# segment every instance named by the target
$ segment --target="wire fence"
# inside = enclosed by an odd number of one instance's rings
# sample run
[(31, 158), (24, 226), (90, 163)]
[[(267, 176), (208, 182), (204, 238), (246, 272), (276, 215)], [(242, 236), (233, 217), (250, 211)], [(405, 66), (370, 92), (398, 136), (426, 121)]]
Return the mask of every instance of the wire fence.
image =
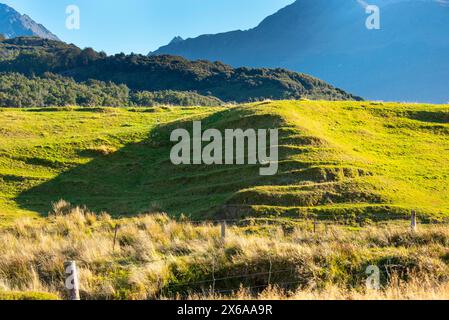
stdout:
[[(361, 227), (374, 225), (379, 226), (386, 225), (384, 226), (390, 225), (393, 223), (410, 223), (410, 217), (405, 216), (400, 218), (396, 217), (392, 217), (388, 219), (372, 221), (354, 218), (347, 218), (337, 217), (334, 215), (329, 215), (327, 216), (322, 215), (315, 217), (304, 217), (300, 218), (288, 217), (253, 217), (233, 218), (211, 219), (194, 219), (182, 218), (174, 221), (187, 223), (195, 225), (214, 224), (214, 225), (224, 223), (232, 225), (245, 225), (266, 223), (267, 224), (277, 224), (282, 223), (286, 224), (291, 223), (314, 223), (322, 225), (335, 226), (357, 226)], [(423, 218), (416, 215), (416, 222), (425, 225), (449, 225), (449, 220), (431, 220), (427, 217)]]
[[(224, 269), (216, 268), (217, 264), (214, 257), (212, 264), (209, 269), (211, 272), (203, 274), (204, 277), (210, 276), (210, 279), (203, 279), (196, 281), (189, 281), (164, 285), (161, 289), (167, 293), (191, 292), (194, 293), (209, 292), (214, 295), (217, 294), (228, 294), (243, 290), (249, 291), (262, 290), (273, 285), (280, 288), (285, 289), (289, 286), (293, 287), (304, 283), (304, 279), (300, 279), (293, 281), (285, 281), (289, 274), (290, 278), (297, 279), (300, 275), (295, 268), (284, 268), (277, 270), (273, 268), (271, 258), (267, 261), (269, 264), (266, 271), (259, 271), (252, 273), (216, 277), (218, 271), (222, 273), (226, 267)], [(244, 218), (242, 219), (193, 220), (182, 220), (182, 222), (198, 226), (220, 226), (222, 240), (224, 245), (226, 238), (226, 225), (235, 228), (246, 226), (258, 226), (265, 225), (270, 226), (289, 225), (293, 224), (293, 228), (306, 228), (310, 234), (320, 235), (321, 234), (332, 235), (335, 228), (344, 227), (354, 227), (354, 225), (341, 223), (336, 223), (333, 221), (321, 221), (314, 219), (269, 218)], [(380, 226), (384, 226), (386, 231), (409, 232), (413, 233), (417, 231), (418, 225), (416, 218), (416, 214), (412, 214), (411, 219), (407, 220), (395, 221), (403, 225), (399, 225), (388, 223), (374, 225), (377, 230)], [(148, 264), (168, 261), (181, 258), (191, 259), (196, 258), (205, 258), (206, 252), (199, 252), (194, 254), (190, 253), (183, 256), (179, 255), (172, 255), (146, 261)], [(349, 268), (348, 272), (353, 277), (358, 277), (361, 279), (370, 275), (364, 270), (352, 270)], [(235, 281), (239, 282), (239, 287), (222, 289), (216, 289), (217, 283), (222, 283), (227, 281), (229, 286)], [(390, 269), (397, 269), (406, 268), (406, 266), (389, 264), (384, 264), (385, 272), (389, 277)], [(114, 240), (113, 249), (115, 253), (117, 238), (120, 233), (120, 225), (116, 225), (113, 231)], [(444, 226), (449, 227), (447, 223), (426, 223), (418, 226)], [(289, 231), (283, 230), (284, 236), (288, 236)], [(368, 225), (364, 227), (368, 230), (372, 226)], [(223, 252), (213, 252), (217, 256)], [(225, 244), (222, 248), (217, 250), (224, 250)], [(279, 234), (274, 234), (277, 239)], [(255, 285), (243, 285), (253, 283)], [(211, 252), (206, 253), (210, 256)], [(256, 284), (263, 282), (263, 284)]]
[[(226, 236), (227, 226), (231, 227), (252, 226), (283, 226), (286, 224), (292, 225), (293, 229), (281, 229), (284, 236), (288, 236), (294, 233), (295, 228), (299, 228), (305, 230), (314, 235), (332, 235), (336, 238), (334, 232), (339, 228), (344, 227), (353, 228), (354, 225), (341, 223), (337, 225), (331, 221), (324, 221), (283, 218), (245, 218), (241, 219), (230, 219), (208, 220), (184, 220), (181, 222), (199, 226), (221, 226), (221, 240), (225, 242)], [(413, 222), (401, 220), (402, 225), (381, 224), (361, 226), (355, 226), (361, 230), (370, 230), (371, 227), (377, 229), (384, 226), (383, 230), (393, 232), (413, 232), (417, 230), (418, 224), (413, 227)], [(151, 263), (164, 262), (179, 258), (189, 258), (204, 257), (204, 252), (200, 252), (196, 254), (190, 254), (182, 256), (178, 255), (169, 255), (165, 257), (147, 261), (147, 263)], [(113, 251), (115, 252), (116, 244), (120, 228), (118, 223), (114, 229)], [(419, 227), (424, 226), (424, 227), (443, 226), (449, 227), (449, 224), (441, 223), (427, 223), (425, 224), (420, 224)], [(263, 237), (274, 237), (279, 240), (279, 234), (268, 234)]]
[[(300, 286), (305, 284), (307, 282), (304, 278), (291, 281), (272, 281), (277, 275), (288, 276), (295, 278), (301, 277), (294, 268), (291, 268), (273, 271), (271, 264), (268, 272), (261, 272), (216, 278), (212, 274), (212, 278), (208, 280), (194, 281), (168, 285), (163, 288), (165, 292), (175, 289), (174, 292), (184, 291), (194, 293), (203, 292), (209, 292), (209, 294), (229, 294), (241, 291), (254, 291), (255, 289), (262, 291), (272, 286), (282, 289), (288, 289), (287, 286), (293, 286), (289, 289), (295, 289), (294, 285)], [(216, 284), (221, 281), (230, 280), (235, 280), (237, 279), (242, 279), (239, 286), (237, 287), (225, 289), (216, 289)], [(367, 270), (350, 270), (351, 277), (358, 277), (361, 281), (365, 281), (372, 273)], [(396, 268), (396, 269), (403, 268), (405, 266), (394, 264), (387, 264), (383, 266), (386, 275), (390, 276), (391, 269)], [(257, 279), (254, 278), (264, 276), (265, 276), (265, 283), (258, 285), (245, 285), (243, 284)], [(184, 287), (189, 287), (185, 290), (180, 290)], [(261, 278), (258, 282), (263, 282)]]
[[(308, 231), (313, 234), (332, 234), (337, 230), (343, 228), (355, 231), (358, 230), (360, 231), (379, 230), (394, 232), (410, 231), (415, 232), (420, 228), (425, 229), (433, 227), (449, 227), (449, 222), (444, 221), (432, 222), (420, 222), (416, 219), (406, 219), (372, 223), (360, 222), (362, 223), (348, 223), (336, 221), (331, 221), (312, 219), (276, 218), (244, 218), (240, 219), (229, 219), (207, 220), (183, 220), (179, 222), (190, 224), (196, 226), (221, 226), (221, 237), (225, 240), (227, 228), (237, 228), (264, 227), (268, 228), (273, 227), (279, 227), (284, 236), (295, 234), (295, 230)], [(278, 234), (273, 234), (273, 236), (278, 237)], [(264, 235), (269, 237), (269, 234)]]

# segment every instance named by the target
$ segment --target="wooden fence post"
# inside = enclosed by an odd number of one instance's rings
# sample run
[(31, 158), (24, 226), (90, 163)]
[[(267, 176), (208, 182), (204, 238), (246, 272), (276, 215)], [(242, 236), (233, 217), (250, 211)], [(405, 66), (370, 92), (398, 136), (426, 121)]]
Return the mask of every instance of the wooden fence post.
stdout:
[(221, 237), (223, 242), (225, 241), (226, 235), (226, 223), (227, 222), (223, 221), (221, 223)]
[(216, 282), (215, 273), (215, 256), (212, 261), (212, 276), (213, 280), (212, 289), (212, 295), (215, 296), (215, 286)]
[(412, 232), (416, 232), (417, 230), (417, 220), (416, 211), (414, 210), (412, 210), (411, 215), (411, 230)]
[(80, 300), (79, 289), (79, 281), (77, 269), (75, 261), (69, 261), (65, 263), (65, 274), (67, 275), (65, 283), (66, 288), (69, 292), (69, 299), (72, 300)]
[(117, 223), (115, 226), (114, 236), (113, 245), (113, 252), (115, 252), (116, 241), (117, 239), (118, 231), (120, 227), (119, 223), (118, 225)]
[(269, 263), (270, 264), (269, 271), (268, 282), (268, 286), (272, 285), (271, 284), (272, 270), (272, 263), (271, 258), (270, 256)]

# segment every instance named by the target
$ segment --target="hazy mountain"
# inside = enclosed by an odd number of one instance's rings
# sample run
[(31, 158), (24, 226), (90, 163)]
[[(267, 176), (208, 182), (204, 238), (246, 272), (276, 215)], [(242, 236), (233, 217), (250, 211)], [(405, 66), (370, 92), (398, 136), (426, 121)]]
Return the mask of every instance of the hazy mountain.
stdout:
[[(265, 19), (256, 28), (245, 31), (235, 31), (213, 35), (204, 35), (197, 38), (184, 40), (178, 38), (168, 45), (160, 48), (152, 54), (171, 54), (180, 55), (190, 59), (200, 59), (219, 60), (234, 66), (273, 67), (282, 67), (311, 74), (346, 90), (370, 99), (442, 102), (449, 102), (449, 2), (445, 0), (372, 0), (368, 1), (356, 0), (299, 0)], [(369, 30), (364, 26), (369, 15), (365, 11), (366, 2), (380, 6), (381, 30)]]
[(2, 34), (7, 38), (12, 38), (20, 36), (35, 36), (48, 39), (58, 40), (57, 36), (53, 34), (42, 25), (35, 22), (29, 16), (21, 14), (12, 8), (4, 4), (0, 4), (0, 34)]

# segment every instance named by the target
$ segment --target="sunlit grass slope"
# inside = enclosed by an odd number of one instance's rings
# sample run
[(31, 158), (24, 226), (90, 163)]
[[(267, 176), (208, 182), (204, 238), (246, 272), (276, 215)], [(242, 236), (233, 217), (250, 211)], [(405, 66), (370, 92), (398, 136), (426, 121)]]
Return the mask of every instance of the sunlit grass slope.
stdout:
[(362, 213), (377, 218), (407, 214), (413, 209), (437, 217), (449, 213), (449, 197), (447, 185), (449, 174), (449, 166), (447, 161), (449, 154), (449, 106), (417, 105), (413, 104), (375, 103), (285, 102), (278, 109), (275, 104), (269, 106), (270, 110), (283, 116), (284, 128), (290, 128), (287, 135), (290, 140), (284, 140), (284, 148), (297, 151), (284, 158), (284, 162), (289, 164), (289, 170), (282, 170), (287, 176), (295, 176), (296, 181), (252, 188), (238, 192), (237, 197), (256, 206), (256, 211), (286, 213), (308, 212), (323, 214), (356, 216)]
[[(281, 215), (291, 217), (310, 215), (331, 219), (383, 219), (405, 217), (414, 208), (424, 217), (440, 218), (449, 214), (449, 198), (447, 187), (449, 180), (449, 106), (366, 102), (276, 101), (225, 108), (94, 109), (44, 110), (17, 110), (3, 109), (0, 113), (0, 214), (4, 222), (22, 214), (48, 213), (52, 202), (62, 198), (76, 204), (85, 205), (96, 211), (104, 210), (116, 215), (130, 215), (162, 210), (173, 216), (184, 215), (197, 218)], [(202, 120), (203, 128), (280, 128), (280, 158), (279, 173), (272, 177), (259, 176), (259, 166), (173, 166), (169, 159), (171, 144), (168, 137), (174, 127), (191, 128), (192, 119)]]
[[(208, 114), (219, 109), (199, 108), (163, 108), (135, 109), (107, 108), (54, 108), (44, 109), (1, 109), (0, 114), (0, 223), (25, 215), (37, 216), (36, 213), (46, 213), (50, 203), (66, 192), (59, 185), (49, 193), (33, 193), (22, 202), (18, 201), (19, 195), (56, 179), (65, 172), (85, 166), (97, 159), (107, 159), (113, 154), (125, 146), (136, 144), (147, 139), (149, 132), (156, 126), (162, 123), (196, 115)], [(92, 180), (95, 172), (86, 172), (86, 174), (75, 178), (69, 182), (70, 186), (67, 190), (72, 191), (72, 187), (83, 193), (86, 186), (96, 184)], [(101, 177), (99, 184), (104, 184), (105, 188), (120, 188), (121, 182), (112, 175), (108, 177)], [(109, 201), (108, 208), (116, 206), (122, 199), (110, 197), (106, 192), (103, 196)], [(79, 198), (77, 191), (68, 198)], [(143, 163), (152, 167), (155, 163)], [(122, 190), (124, 199), (126, 196), (126, 190)]]

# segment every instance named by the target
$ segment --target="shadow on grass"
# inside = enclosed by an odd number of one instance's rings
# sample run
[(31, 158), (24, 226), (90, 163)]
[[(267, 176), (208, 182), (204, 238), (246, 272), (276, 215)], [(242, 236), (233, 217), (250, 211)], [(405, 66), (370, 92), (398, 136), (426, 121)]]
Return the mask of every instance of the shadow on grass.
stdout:
[[(52, 202), (63, 199), (75, 205), (84, 205), (96, 212), (105, 211), (115, 216), (130, 215), (158, 211), (164, 211), (174, 216), (178, 216), (183, 213), (188, 216), (211, 216), (239, 190), (259, 184), (270, 184), (270, 177), (260, 177), (259, 166), (198, 166), (188, 165), (174, 166), (169, 159), (172, 144), (168, 139), (173, 128), (182, 127), (191, 130), (192, 122), (183, 120), (171, 123), (157, 128), (150, 132), (147, 139), (139, 143), (127, 145), (113, 153), (108, 155), (94, 154), (86, 154), (85, 149), (79, 152), (84, 156), (94, 157), (89, 163), (70, 169), (51, 180), (25, 191), (15, 199), (22, 208), (38, 212), (44, 215), (50, 211)], [(210, 128), (272, 128), (281, 125), (279, 117), (268, 115), (256, 115), (244, 109), (234, 109), (213, 114), (202, 121), (203, 129)]]

